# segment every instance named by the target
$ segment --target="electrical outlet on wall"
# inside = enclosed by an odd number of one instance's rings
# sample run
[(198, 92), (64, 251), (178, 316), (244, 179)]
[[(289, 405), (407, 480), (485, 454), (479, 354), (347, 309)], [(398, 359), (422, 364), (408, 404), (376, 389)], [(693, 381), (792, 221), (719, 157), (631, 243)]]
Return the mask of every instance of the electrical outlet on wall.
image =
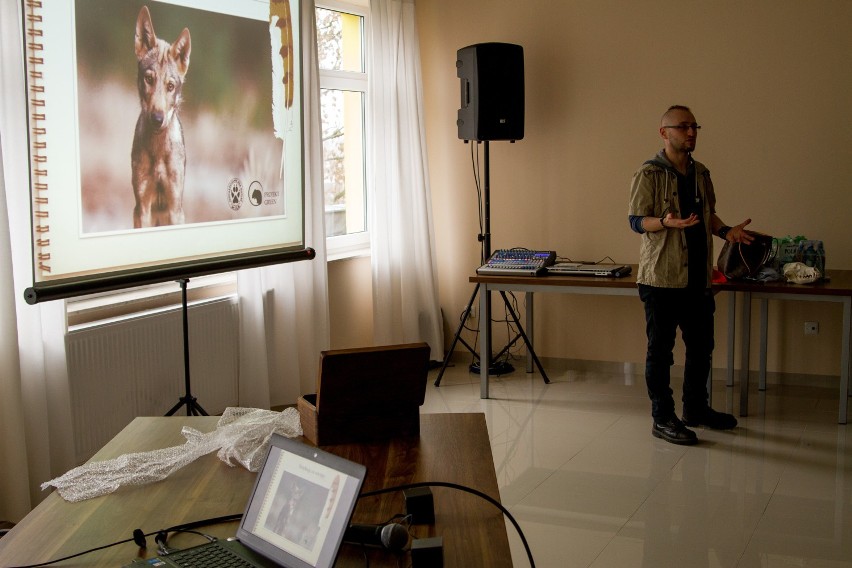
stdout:
[(805, 335), (817, 335), (819, 332), (819, 322), (805, 322), (804, 327), (804, 331)]
[(470, 320), (476, 320), (477, 315), (477, 311), (476, 306), (471, 306), (470, 310), (468, 313), (467, 319)]

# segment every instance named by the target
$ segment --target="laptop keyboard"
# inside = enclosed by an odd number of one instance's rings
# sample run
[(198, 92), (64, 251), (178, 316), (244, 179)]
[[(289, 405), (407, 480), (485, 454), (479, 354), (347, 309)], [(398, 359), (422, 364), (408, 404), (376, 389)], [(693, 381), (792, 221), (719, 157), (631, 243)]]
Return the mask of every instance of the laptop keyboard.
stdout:
[(169, 560), (185, 568), (253, 568), (255, 565), (247, 561), (228, 549), (220, 546), (212, 545), (199, 547), (180, 552), (172, 553), (168, 555)]

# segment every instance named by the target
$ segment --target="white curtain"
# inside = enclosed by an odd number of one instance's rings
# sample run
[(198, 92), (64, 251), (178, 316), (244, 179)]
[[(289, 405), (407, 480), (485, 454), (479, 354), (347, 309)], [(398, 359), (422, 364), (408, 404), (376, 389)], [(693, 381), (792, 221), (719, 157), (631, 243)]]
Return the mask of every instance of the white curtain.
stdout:
[[(5, 180), (2, 162), (0, 162), (0, 241), (0, 327), (0, 412), (0, 496), (0, 520), (20, 520), (29, 510), (30, 500), (28, 484), (28, 470), (25, 441), (19, 436), (8, 435), (8, 433), (22, 431), (24, 424), (16, 323), (14, 284), (10, 268), (12, 262), (5, 194)], [(0, 158), (2, 158), (3, 137), (0, 131)]]
[[(62, 474), (74, 466), (69, 389), (64, 349), (65, 321), (64, 301), (56, 301), (30, 306), (23, 301), (23, 290), (32, 284), (31, 277), (26, 107), (22, 59), (19, 2), (0, 2), (0, 77), (2, 84), (0, 107), (0, 305), (0, 465), (0, 520), (18, 521), (46, 495), (39, 490), (40, 483)], [(238, 275), (241, 304), (241, 370), (240, 405), (261, 407), (294, 402), (301, 393), (314, 392), (319, 352), (329, 346), (329, 325), (323, 218), (319, 96), (313, 0), (302, 1), (305, 91), (304, 96), (305, 136), (306, 240), (317, 252), (316, 260), (246, 271)]]
[(0, 322), (0, 427), (0, 520), (18, 520), (36, 503), (46, 496), (39, 490), (39, 484), (60, 474), (74, 466), (70, 405), (64, 346), (65, 322), (64, 302), (58, 301), (30, 306), (23, 301), (23, 290), (32, 284), (26, 108), (20, 23), (20, 2), (1, 2), (0, 7), (0, 82), (2, 89), (0, 100), (0, 153), (2, 157), (2, 174), (0, 178)]
[(419, 46), (416, 27), (414, 0), (370, 0), (371, 17), (369, 83), (368, 145), (372, 157), (368, 173), (373, 183), (371, 235), (374, 309), (374, 332), (376, 344), (387, 344), (425, 341), (431, 346), (431, 360), (443, 360), (443, 329), (438, 297), (434, 234), (426, 152)]
[(238, 276), (241, 322), (240, 405), (267, 408), (271, 405), (293, 404), (300, 394), (315, 392), (320, 350), (328, 349), (330, 338), (322, 177), (321, 118), (319, 104), (319, 81), (315, 21), (315, 5), (313, 0), (304, 0), (301, 4), (303, 63), (305, 138), (305, 232), (307, 245), (315, 249), (316, 259), (240, 272)]

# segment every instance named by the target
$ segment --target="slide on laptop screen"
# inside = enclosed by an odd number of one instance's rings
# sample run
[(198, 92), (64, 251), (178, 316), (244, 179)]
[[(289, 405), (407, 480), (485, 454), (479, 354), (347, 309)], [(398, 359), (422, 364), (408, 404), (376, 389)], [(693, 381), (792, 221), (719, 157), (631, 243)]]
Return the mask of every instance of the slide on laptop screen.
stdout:
[(289, 568), (328, 568), (332, 566), (358, 497), (366, 470), (363, 466), (338, 457), (313, 447), (281, 437), (277, 442), (287, 445), (272, 444), (267, 462), (260, 474), (237, 535), (240, 541)]

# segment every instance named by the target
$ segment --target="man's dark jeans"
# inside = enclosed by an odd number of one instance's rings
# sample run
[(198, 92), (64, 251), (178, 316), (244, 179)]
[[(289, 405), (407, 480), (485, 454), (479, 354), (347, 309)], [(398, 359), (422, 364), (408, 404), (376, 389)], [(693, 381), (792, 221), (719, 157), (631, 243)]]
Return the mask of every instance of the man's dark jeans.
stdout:
[(673, 352), (678, 326), (686, 349), (685, 356), (683, 392), (683, 407), (695, 411), (702, 411), (708, 404), (707, 380), (711, 369), (712, 354), (714, 347), (714, 323), (715, 301), (710, 289), (680, 288), (660, 288), (639, 284), (639, 294), (644, 305), (646, 317), (646, 332), (648, 340), (645, 377), (648, 391), (652, 404), (652, 415), (655, 421), (664, 422), (675, 415), (673, 392), (670, 386), (670, 368), (674, 363)]

